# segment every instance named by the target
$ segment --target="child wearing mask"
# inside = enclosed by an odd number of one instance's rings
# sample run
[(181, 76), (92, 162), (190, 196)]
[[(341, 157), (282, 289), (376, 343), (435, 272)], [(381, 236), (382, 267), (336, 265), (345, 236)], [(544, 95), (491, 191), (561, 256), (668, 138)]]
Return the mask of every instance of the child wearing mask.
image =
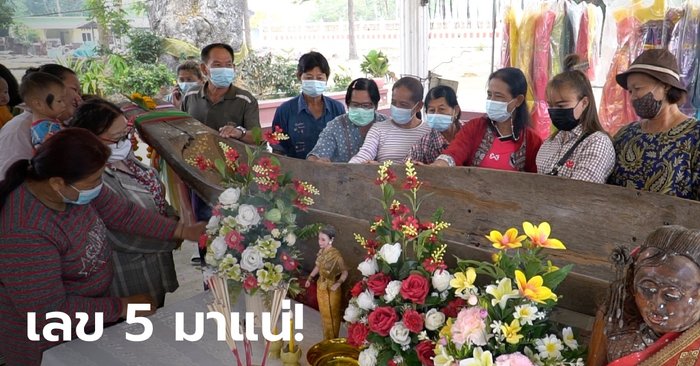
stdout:
[(32, 140), (32, 145), (36, 148), (44, 142), (48, 138), (62, 129), (62, 124), (58, 118), (66, 111), (66, 105), (64, 99), (65, 91), (65, 87), (62, 81), (58, 78), (50, 74), (42, 72), (33, 72), (24, 77), (20, 87), (20, 95), (32, 112), (31, 136)]
[(175, 86), (170, 94), (165, 97), (166, 101), (171, 102), (175, 107), (180, 108), (183, 96), (194, 87), (200, 85), (202, 82), (202, 74), (198, 63), (192, 59), (181, 64), (177, 68), (177, 86)]

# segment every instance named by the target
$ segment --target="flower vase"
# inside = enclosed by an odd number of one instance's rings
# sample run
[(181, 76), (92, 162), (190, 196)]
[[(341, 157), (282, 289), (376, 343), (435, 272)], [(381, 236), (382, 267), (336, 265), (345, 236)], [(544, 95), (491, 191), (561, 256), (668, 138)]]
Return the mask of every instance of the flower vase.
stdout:
[(246, 314), (250, 313), (254, 314), (254, 328), (262, 328), (262, 312), (269, 312), (269, 306), (265, 306), (265, 302), (261, 291), (257, 291), (255, 294), (251, 294), (245, 293), (244, 297), (245, 301), (245, 306)]

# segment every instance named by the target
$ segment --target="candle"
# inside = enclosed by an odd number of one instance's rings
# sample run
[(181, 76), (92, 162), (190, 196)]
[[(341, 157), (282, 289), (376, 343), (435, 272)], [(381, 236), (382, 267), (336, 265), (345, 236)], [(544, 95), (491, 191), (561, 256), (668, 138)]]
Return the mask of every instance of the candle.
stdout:
[(295, 343), (294, 336), (294, 321), (292, 317), (290, 320), (290, 332), (289, 351), (290, 353), (294, 352), (295, 347), (294, 346), (294, 341)]

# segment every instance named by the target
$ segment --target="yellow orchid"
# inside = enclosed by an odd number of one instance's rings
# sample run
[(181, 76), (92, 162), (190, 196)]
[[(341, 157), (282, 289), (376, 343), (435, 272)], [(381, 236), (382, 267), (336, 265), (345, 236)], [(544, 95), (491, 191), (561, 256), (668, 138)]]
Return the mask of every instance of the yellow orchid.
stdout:
[(531, 223), (527, 221), (523, 223), (523, 228), (526, 234), (529, 238), (534, 247), (540, 247), (552, 249), (566, 249), (564, 245), (560, 240), (552, 238), (548, 238), (551, 232), (551, 227), (547, 222), (543, 222), (538, 226), (536, 226)]
[(460, 366), (494, 366), (493, 356), (490, 351), (485, 351), (480, 347), (476, 347), (473, 352), (472, 357), (461, 361), (459, 363)]
[(528, 281), (524, 273), (519, 270), (515, 271), (516, 282), (521, 295), (526, 298), (535, 302), (542, 303), (546, 300), (552, 299), (556, 301), (558, 297), (549, 288), (543, 285), (543, 277), (538, 275), (533, 277)]
[(450, 338), (452, 335), (452, 328), (454, 320), (454, 318), (448, 318), (448, 319), (445, 324), (441, 329), (438, 335), (442, 338)]
[(476, 278), (476, 272), (474, 268), (470, 267), (464, 272), (455, 273), (454, 278), (450, 281), (450, 285), (455, 291), (455, 295), (463, 298), (467, 296), (467, 291), (475, 287), (474, 282)]
[(556, 271), (560, 269), (560, 268), (552, 264), (551, 260), (549, 260), (547, 261), (546, 274), (551, 273)]
[(522, 242), (527, 236), (523, 235), (518, 236), (518, 230), (514, 228), (510, 228), (503, 234), (495, 230), (491, 231), (489, 236), (485, 236), (492, 244), (495, 248), (502, 250), (512, 249), (522, 247)]
[(507, 343), (514, 344), (518, 344), (524, 336), (519, 334), (522, 329), (518, 320), (514, 319), (509, 325), (505, 324), (501, 326), (501, 330), (505, 338)]
[(505, 309), (508, 300), (510, 299), (519, 297), (519, 292), (512, 288), (512, 283), (510, 278), (505, 277), (499, 281), (498, 285), (490, 285), (485, 289), (486, 293), (491, 295), (494, 298), (491, 300), (492, 306), (496, 306), (498, 303), (501, 309)]
[(499, 252), (493, 253), (491, 257), (492, 260), (494, 264), (498, 264), (500, 261), (502, 257), (502, 253), (500, 250)]

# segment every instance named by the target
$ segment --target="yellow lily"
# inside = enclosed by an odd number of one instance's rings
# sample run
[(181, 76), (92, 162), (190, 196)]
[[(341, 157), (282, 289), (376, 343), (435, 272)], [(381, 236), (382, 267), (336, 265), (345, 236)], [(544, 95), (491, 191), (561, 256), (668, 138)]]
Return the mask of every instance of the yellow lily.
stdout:
[(510, 278), (506, 277), (499, 281), (498, 285), (488, 285), (485, 291), (493, 297), (491, 300), (492, 306), (496, 306), (496, 304), (499, 304), (501, 309), (505, 309), (508, 300), (514, 298), (519, 298), (519, 292), (512, 288), (512, 283)]
[(501, 326), (501, 330), (505, 338), (507, 343), (514, 344), (518, 344), (524, 336), (519, 333), (522, 329), (518, 320), (514, 319), (509, 325), (505, 324)]
[(552, 249), (566, 249), (564, 245), (560, 240), (552, 238), (548, 238), (551, 232), (551, 227), (547, 222), (543, 222), (538, 226), (536, 226), (531, 223), (527, 221), (523, 223), (523, 228), (526, 234), (529, 238), (532, 243), (535, 247), (540, 247)]
[(518, 230), (514, 228), (510, 228), (503, 234), (495, 230), (491, 231), (489, 235), (485, 237), (492, 243), (492, 246), (498, 249), (503, 250), (518, 248), (522, 246), (522, 241), (527, 237), (524, 235), (518, 236)]
[(515, 272), (516, 282), (521, 295), (529, 300), (544, 304), (544, 301), (550, 299), (557, 300), (557, 296), (547, 287), (543, 285), (543, 277), (538, 275), (533, 277), (528, 281), (522, 271), (516, 270)]
[(439, 337), (449, 339), (452, 335), (452, 328), (454, 320), (454, 318), (449, 318), (446, 323), (441, 329), (439, 333)]
[(475, 287), (474, 282), (476, 278), (476, 272), (474, 268), (470, 267), (464, 272), (455, 273), (454, 278), (450, 281), (450, 285), (455, 291), (455, 295), (465, 298), (467, 295), (467, 291)]

